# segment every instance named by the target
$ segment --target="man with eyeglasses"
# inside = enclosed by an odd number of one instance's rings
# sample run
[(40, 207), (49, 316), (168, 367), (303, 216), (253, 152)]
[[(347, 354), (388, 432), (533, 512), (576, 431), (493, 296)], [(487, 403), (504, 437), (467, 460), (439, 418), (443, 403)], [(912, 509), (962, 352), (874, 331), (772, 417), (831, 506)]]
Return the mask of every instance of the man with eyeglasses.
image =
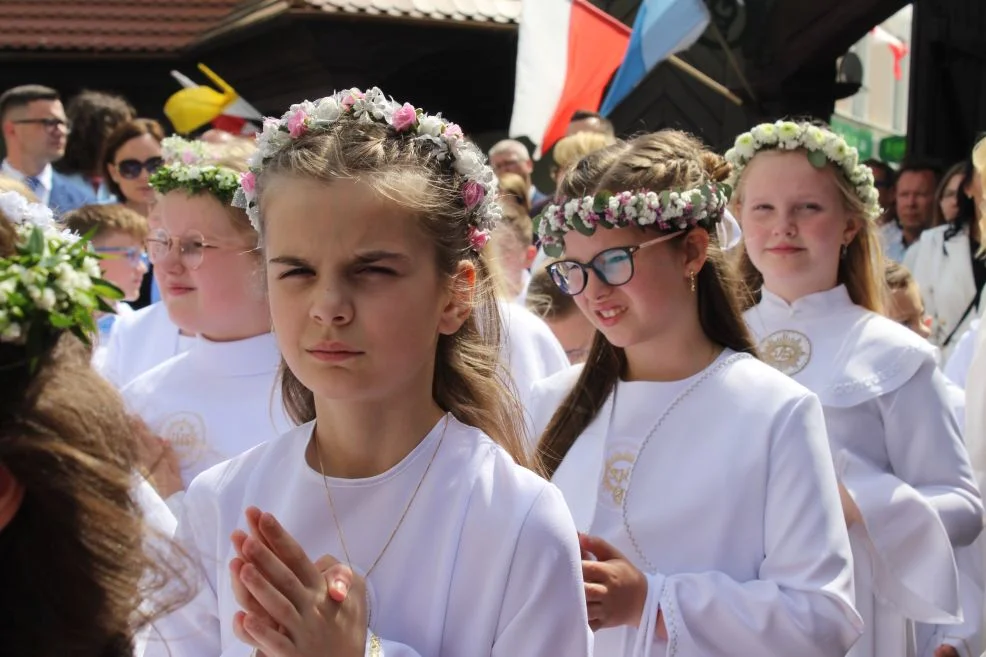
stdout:
[(59, 215), (87, 204), (96, 202), (95, 194), (73, 185), (52, 168), (51, 164), (63, 156), (70, 127), (58, 93), (53, 89), (39, 85), (22, 85), (5, 91), (0, 97), (0, 118), (6, 155), (0, 168), (3, 174), (26, 184), (42, 203), (50, 207), (55, 214)]

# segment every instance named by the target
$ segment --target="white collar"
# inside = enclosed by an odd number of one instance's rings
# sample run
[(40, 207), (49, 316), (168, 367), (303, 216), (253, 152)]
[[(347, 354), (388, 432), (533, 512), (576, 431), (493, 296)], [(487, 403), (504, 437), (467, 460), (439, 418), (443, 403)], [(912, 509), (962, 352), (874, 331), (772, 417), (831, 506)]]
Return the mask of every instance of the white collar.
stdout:
[(790, 316), (809, 317), (826, 316), (832, 313), (846, 310), (855, 307), (846, 287), (842, 285), (837, 285), (831, 289), (807, 295), (789, 303), (766, 288), (762, 288), (762, 308), (768, 310)]
[[(28, 176), (17, 169), (5, 158), (0, 166), (0, 170), (5, 174), (21, 182), (25, 182)], [(49, 191), (52, 189), (53, 179), (53, 168), (49, 162), (36, 177), (44, 188)]]

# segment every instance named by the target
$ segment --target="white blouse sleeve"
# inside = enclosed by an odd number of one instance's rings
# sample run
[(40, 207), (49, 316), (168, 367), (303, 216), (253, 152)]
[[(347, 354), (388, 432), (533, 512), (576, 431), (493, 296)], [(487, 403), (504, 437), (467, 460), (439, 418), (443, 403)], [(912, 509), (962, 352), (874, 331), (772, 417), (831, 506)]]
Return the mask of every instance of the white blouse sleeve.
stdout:
[(897, 477), (919, 491), (937, 512), (953, 546), (971, 545), (983, 529), (983, 507), (970, 462), (949, 398), (944, 377), (932, 362), (926, 362), (909, 381), (895, 391), (879, 397), (879, 402), (887, 438), (886, 443), (891, 466)]
[(144, 657), (219, 657), (222, 653), (219, 612), (215, 577), (218, 569), (226, 566), (222, 561), (225, 557), (221, 544), (217, 498), (214, 491), (197, 489), (194, 481), (187, 495), (179, 517), (175, 539), (190, 561), (180, 570), (185, 580), (181, 585), (194, 594), (188, 602), (154, 623), (154, 630), (148, 640)]
[(586, 657), (591, 655), (592, 637), (588, 624), (577, 532), (560, 491), (549, 484), (542, 491), (527, 515), (513, 551), (513, 560), (509, 570), (491, 655), (495, 657), (542, 657), (546, 655), (563, 655), (567, 657)]
[[(862, 622), (854, 608), (851, 551), (844, 521), (821, 406), (814, 394), (797, 401), (787, 418), (775, 426), (772, 439), (767, 497), (764, 512), (764, 556), (756, 581), (738, 581), (722, 572), (704, 572), (649, 576), (649, 595), (642, 622), (652, 626), (661, 610), (668, 634), (668, 656), (701, 655), (705, 657), (731, 657), (737, 655), (797, 655), (801, 657), (843, 657), (862, 632)], [(640, 638), (653, 633), (650, 627), (638, 628), (636, 657), (646, 657), (653, 653), (654, 641)]]

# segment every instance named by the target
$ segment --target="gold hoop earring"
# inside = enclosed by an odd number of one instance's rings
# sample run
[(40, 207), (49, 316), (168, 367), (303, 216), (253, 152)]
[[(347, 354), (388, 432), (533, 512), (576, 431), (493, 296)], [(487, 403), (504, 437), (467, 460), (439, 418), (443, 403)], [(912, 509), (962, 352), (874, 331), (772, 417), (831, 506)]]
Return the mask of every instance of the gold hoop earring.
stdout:
[(693, 294), (696, 290), (696, 280), (694, 271), (690, 271), (689, 273), (690, 289)]

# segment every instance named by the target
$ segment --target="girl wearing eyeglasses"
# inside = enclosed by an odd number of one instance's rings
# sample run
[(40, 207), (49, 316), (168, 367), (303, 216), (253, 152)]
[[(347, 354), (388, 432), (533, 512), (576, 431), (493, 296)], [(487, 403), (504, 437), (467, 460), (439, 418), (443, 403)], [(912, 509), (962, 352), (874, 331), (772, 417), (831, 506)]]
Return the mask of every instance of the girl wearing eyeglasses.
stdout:
[(63, 215), (61, 220), (67, 228), (80, 235), (91, 234), (91, 244), (102, 257), (100, 265), (104, 279), (112, 283), (123, 292), (123, 299), (115, 304), (115, 313), (102, 314), (98, 321), (100, 332), (100, 346), (105, 347), (117, 317), (133, 313), (128, 303), (134, 301), (139, 297), (142, 280), (147, 271), (147, 256), (143, 246), (148, 233), (146, 218), (120, 204), (87, 205)]
[[(188, 350), (141, 375), (123, 389), (123, 396), (133, 411), (141, 417), (152, 432), (168, 443), (163, 457), (167, 463), (172, 451), (180, 467), (182, 489), (201, 471), (283, 433), (289, 426), (274, 385), (280, 355), (274, 340), (257, 245), (258, 237), (244, 211), (229, 206), (247, 162), (241, 156), (221, 159), (222, 153), (205, 152), (200, 143), (184, 142), (187, 152), (156, 172), (150, 181), (160, 195), (155, 211), (158, 220), (147, 238), (148, 250), (171, 322), (197, 336)], [(179, 490), (161, 490), (172, 507), (181, 497)]]
[(759, 361), (737, 305), (738, 292), (727, 275), (722, 250), (729, 237), (725, 225), (727, 163), (685, 133), (665, 130), (600, 150), (581, 160), (562, 182), (563, 199), (540, 217), (539, 232), (547, 254), (561, 258), (548, 267), (558, 289), (569, 295), (597, 330), (586, 364), (538, 383), (533, 391), (534, 429), (542, 433), (539, 448), (553, 482), (562, 489), (581, 535), (586, 603), (597, 655), (609, 657), (661, 655), (842, 657), (859, 635), (862, 627), (853, 607), (850, 552), (820, 404), (813, 394)]

